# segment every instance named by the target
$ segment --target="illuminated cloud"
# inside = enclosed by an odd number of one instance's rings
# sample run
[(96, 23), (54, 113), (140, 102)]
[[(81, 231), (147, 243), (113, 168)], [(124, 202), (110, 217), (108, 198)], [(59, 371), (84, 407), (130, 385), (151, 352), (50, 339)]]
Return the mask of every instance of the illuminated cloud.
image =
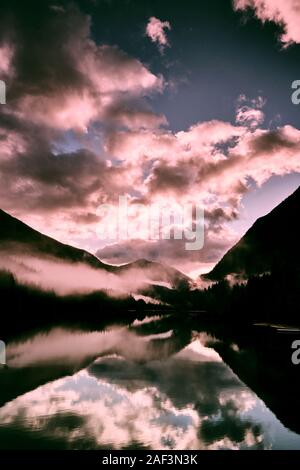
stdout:
[[(31, 33), (22, 21), (14, 21), (11, 30), (3, 17), (1, 26), (7, 37), (16, 36), (14, 42), (8, 39), (0, 45), (0, 72), (10, 76), (15, 71), (15, 80), (10, 80), (11, 112), (20, 118), (25, 119), (37, 124), (64, 131), (72, 129), (81, 132), (86, 132), (93, 121), (122, 116), (122, 124), (131, 126), (132, 119), (136, 128), (138, 120), (135, 111), (136, 105), (140, 114), (144, 113), (142, 126), (147, 126), (147, 119), (151, 126), (159, 125), (165, 120), (161, 116), (156, 119), (155, 114), (143, 106), (142, 98), (155, 92), (161, 92), (164, 86), (163, 77), (155, 75), (137, 59), (128, 55), (116, 46), (95, 43), (91, 36), (91, 19), (74, 5), (60, 10), (50, 8), (46, 17), (42, 5), (39, 12), (41, 24), (33, 42)], [(124, 103), (125, 98), (132, 103), (128, 111)], [(47, 49), (47, 60), (43, 59)], [(26, 52), (30, 51), (29, 59)]]
[(288, 46), (293, 43), (300, 43), (300, 30), (299, 26), (300, 18), (300, 9), (298, 0), (234, 0), (234, 8), (237, 10), (242, 10), (253, 9), (257, 17), (263, 22), (272, 21), (276, 23), (281, 27), (283, 31), (280, 37), (281, 42), (286, 46)]
[[(0, 66), (8, 81), (9, 100), (7, 105), (0, 108), (0, 207), (41, 231), (62, 241), (98, 253), (100, 257), (117, 263), (142, 258), (148, 258), (195, 270), (215, 263), (239, 236), (227, 224), (239, 218), (243, 196), (251, 189), (251, 184), (262, 185), (274, 175), (286, 175), (300, 171), (299, 159), (300, 143), (299, 131), (289, 124), (270, 130), (264, 123), (264, 99), (260, 96), (252, 100), (240, 95), (236, 104), (236, 116), (226, 119), (213, 119), (190, 123), (184, 128), (172, 129), (163, 113), (152, 110), (153, 98), (166, 91), (169, 80), (137, 58), (128, 54), (116, 45), (98, 43), (91, 33), (92, 18), (73, 5), (62, 8), (49, 8), (40, 4), (37, 13), (40, 28), (21, 20), (23, 11), (16, 9), (10, 23), (5, 22), (5, 14), (1, 15)], [(120, 195), (127, 195), (131, 206), (138, 203), (149, 204), (196, 203), (205, 209), (205, 244), (203, 249), (195, 253), (185, 251), (184, 240), (129, 240), (123, 241), (100, 240), (97, 233), (98, 224), (108, 225), (111, 221), (104, 217), (99, 221), (97, 210), (99, 205), (108, 203), (116, 207)], [(169, 45), (166, 33), (170, 28), (170, 24), (151, 17), (147, 27), (147, 34), (160, 48)], [(142, 216), (135, 215), (135, 221), (140, 224)], [(246, 3), (238, 2), (235, 7), (246, 7)], [(47, 49), (47, 61), (43, 60)]]
[(238, 101), (236, 112), (236, 120), (237, 124), (247, 126), (254, 129), (261, 125), (264, 121), (265, 116), (262, 109), (265, 104), (265, 100), (260, 96), (256, 99), (248, 100), (245, 95), (240, 95)]
[(1, 78), (9, 78), (13, 73), (12, 58), (13, 60), (14, 51), (13, 46), (9, 44), (4, 42), (0, 47), (0, 70)]
[(169, 21), (162, 21), (155, 17), (151, 17), (146, 27), (146, 35), (150, 38), (152, 42), (157, 43), (161, 52), (163, 52), (164, 48), (169, 45), (168, 38), (167, 40), (166, 30), (171, 30), (171, 26)]
[[(120, 328), (103, 333), (59, 330), (52, 330), (46, 334), (39, 334), (22, 343), (11, 344), (8, 350), (8, 358), (13, 374), (16, 368), (30, 365), (33, 371), (35, 367), (64, 364), (64, 371), (76, 368), (98, 355), (98, 359), (87, 368), (72, 375), (45, 384), (6, 403), (0, 410), (2, 428), (9, 429), (18, 423), (18, 429), (28, 433), (38, 429), (41, 436), (53, 435), (54, 426), (57, 438), (68, 448), (77, 448), (79, 439), (82, 449), (86, 441), (89, 448), (102, 446), (119, 449), (137, 442), (152, 449), (215, 449), (262, 448), (265, 429), (257, 425), (251, 417), (251, 410), (257, 405), (257, 399), (236, 377), (222, 361), (217, 353), (203, 343), (200, 335), (189, 344), (183, 343), (177, 355), (171, 346), (175, 342), (169, 335), (159, 341), (160, 335), (141, 337)], [(80, 426), (67, 426), (70, 413), (75, 420)], [(183, 380), (188, 372), (189, 382)], [(158, 357), (159, 361), (148, 359)], [(148, 362), (141, 361), (147, 356)]]

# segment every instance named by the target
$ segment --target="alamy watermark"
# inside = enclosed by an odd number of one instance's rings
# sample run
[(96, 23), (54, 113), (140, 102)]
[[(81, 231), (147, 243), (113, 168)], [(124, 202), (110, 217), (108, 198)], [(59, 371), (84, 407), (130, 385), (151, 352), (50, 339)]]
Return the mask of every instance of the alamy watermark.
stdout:
[(294, 80), (292, 83), (291, 88), (296, 91), (294, 91), (291, 96), (291, 100), (294, 105), (299, 105), (300, 103), (300, 80)]
[(6, 346), (4, 342), (0, 340), (0, 365), (5, 365), (6, 363)]
[(0, 104), (6, 104), (6, 85), (4, 81), (2, 80), (0, 80)]
[(292, 363), (295, 365), (299, 365), (300, 363), (300, 340), (298, 339), (299, 340), (294, 340), (291, 346), (293, 350), (294, 348), (295, 350), (291, 357)]
[(119, 196), (118, 205), (107, 204), (103, 204), (98, 207), (97, 214), (102, 220), (97, 227), (97, 233), (100, 239), (105, 240), (126, 240), (133, 239), (156, 240), (185, 240), (185, 249), (189, 251), (200, 250), (204, 244), (204, 209), (198, 205), (190, 203), (184, 204), (173, 203), (171, 204), (152, 204), (148, 205), (133, 203), (129, 204), (127, 196)]

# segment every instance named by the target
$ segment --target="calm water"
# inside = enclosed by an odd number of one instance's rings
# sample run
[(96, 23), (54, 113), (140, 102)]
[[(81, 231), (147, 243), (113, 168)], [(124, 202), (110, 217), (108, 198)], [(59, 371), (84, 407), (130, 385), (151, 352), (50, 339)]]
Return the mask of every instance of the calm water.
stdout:
[[(104, 331), (88, 331), (69, 329), (59, 327), (33, 334), (18, 341), (11, 341), (7, 348), (8, 368), (0, 370), (1, 389), (0, 394), (0, 448), (97, 449), (103, 448), (194, 449), (300, 449), (300, 436), (287, 428), (252, 390), (243, 383), (217, 352), (220, 341), (205, 332), (186, 327), (177, 328), (170, 319), (146, 318), (142, 322), (136, 321), (129, 327), (111, 327)], [(234, 354), (240, 354), (238, 346), (232, 343), (230, 347)]]

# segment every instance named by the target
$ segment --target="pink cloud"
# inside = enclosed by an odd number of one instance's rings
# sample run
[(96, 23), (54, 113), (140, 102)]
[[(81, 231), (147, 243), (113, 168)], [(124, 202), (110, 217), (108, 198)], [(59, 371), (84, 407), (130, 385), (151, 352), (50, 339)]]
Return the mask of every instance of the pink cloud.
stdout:
[(132, 104), (126, 102), (122, 103), (117, 103), (115, 107), (111, 106), (105, 117), (106, 117), (106, 122), (111, 123), (115, 123), (128, 129), (136, 131), (142, 129), (152, 129), (167, 125), (168, 122), (165, 116), (161, 114), (157, 114), (148, 109), (139, 109), (135, 104), (131, 105)]
[(92, 121), (111, 119), (115, 116), (117, 121), (128, 127), (138, 127), (139, 121), (143, 127), (154, 127), (166, 123), (165, 116), (156, 116), (153, 112), (141, 110), (126, 110), (122, 103), (122, 96), (136, 98), (143, 97), (154, 92), (161, 92), (163, 85), (163, 79), (154, 75), (137, 60), (128, 56), (117, 48), (110, 46), (98, 46), (88, 43), (90, 47), (85, 47), (83, 38), (80, 48), (70, 50), (74, 57), (78, 57), (77, 70), (81, 75), (83, 83), (79, 86), (72, 88), (57, 87), (47, 94), (33, 94), (29, 91), (20, 98), (17, 104), (18, 113), (22, 117), (43, 125), (61, 130), (73, 129), (82, 132), (86, 132), (89, 125)]
[(293, 43), (300, 43), (300, 30), (299, 26), (300, 18), (300, 6), (298, 0), (234, 0), (234, 8), (237, 10), (242, 10), (253, 9), (257, 17), (262, 21), (272, 21), (281, 26), (283, 30), (280, 39), (283, 44), (287, 46)]
[(0, 47), (0, 72), (1, 76), (10, 77), (13, 73), (13, 67), (12, 62), (14, 53), (14, 49), (12, 45), (8, 43), (3, 43)]
[(90, 82), (94, 84), (95, 89), (108, 96), (112, 93), (130, 93), (134, 95), (146, 94), (154, 90), (161, 90), (163, 85), (163, 81), (161, 77), (157, 77), (146, 68), (138, 59), (132, 58), (115, 46), (102, 45), (98, 46), (89, 39), (87, 44), (83, 42), (78, 49), (72, 48), (71, 53), (77, 55), (79, 51), (84, 49), (85, 54), (79, 62), (78, 66), (82, 73), (86, 75)]
[[(15, 36), (4, 34), (5, 38), (14, 38), (15, 43), (5, 42), (0, 45), (0, 71), (9, 78), (11, 101), (1, 111), (0, 146), (0, 195), (1, 207), (13, 213), (38, 229), (67, 243), (84, 246), (93, 252), (107, 244), (97, 238), (97, 207), (103, 203), (117, 204), (119, 195), (128, 195), (131, 205), (137, 203), (196, 203), (202, 205), (206, 211), (206, 235), (205, 248), (201, 253), (187, 255), (182, 242), (161, 242), (139, 245), (132, 240), (118, 252), (117, 247), (106, 247), (106, 254), (117, 260), (117, 254), (124, 258), (124, 250), (133, 257), (158, 257), (178, 267), (181, 262), (190, 265), (215, 262), (236, 237), (225, 225), (239, 216), (242, 197), (249, 189), (249, 178), (260, 186), (274, 175), (283, 175), (299, 171), (300, 131), (290, 126), (284, 126), (271, 131), (263, 127), (263, 97), (250, 100), (241, 95), (237, 103), (235, 124), (218, 120), (198, 122), (186, 129), (174, 132), (166, 128), (167, 118), (152, 111), (149, 97), (164, 90), (165, 84), (163, 77), (155, 74), (137, 58), (130, 56), (115, 46), (96, 43), (91, 36), (91, 19), (73, 6), (53, 11), (41, 27), (42, 33), (32, 44), (22, 29)], [(297, 19), (297, 12), (291, 2), (236, 0), (236, 9), (255, 8), (257, 14), (262, 20), (273, 19), (284, 26), (283, 42), (298, 41), (291, 11)], [(57, 151), (57, 142), (61, 142), (66, 131), (71, 129), (84, 134), (94, 124), (102, 124), (103, 130), (96, 130), (97, 140), (85, 135), (78, 136), (78, 141), (93, 150)], [(170, 22), (151, 17), (147, 27), (147, 36), (162, 49), (168, 45), (167, 32), (171, 27)], [(31, 51), (30, 57), (24, 55), (26, 49)], [(44, 58), (44, 50), (48, 51), (46, 62)], [(104, 217), (102, 223), (110, 223)]]
[[(147, 204), (197, 203), (205, 208), (206, 226), (205, 248), (197, 253), (187, 254), (183, 242), (161, 241), (139, 245), (133, 240), (105, 248), (103, 255), (105, 259), (127, 261), (141, 257), (161, 260), (179, 268), (181, 264), (196, 270), (196, 265), (211, 263), (217, 260), (235, 240), (236, 234), (226, 228), (227, 223), (239, 216), (242, 197), (249, 189), (249, 177), (260, 186), (274, 175), (283, 175), (299, 171), (300, 131), (288, 125), (271, 131), (250, 125), (248, 119), (239, 119), (240, 123), (235, 125), (221, 120), (198, 123), (186, 130), (178, 132), (154, 128), (113, 131), (108, 133), (105, 145), (106, 156), (86, 151), (64, 154), (52, 155), (47, 136), (31, 129), (21, 132), (2, 128), (1, 151), (3, 157), (0, 164), (1, 184), (0, 188), (1, 205), (38, 229), (67, 243), (83, 246), (92, 251), (105, 246), (106, 242), (97, 237), (98, 222), (97, 209), (100, 203), (117, 204), (119, 195), (128, 194), (130, 205), (140, 202)], [(262, 101), (258, 100), (256, 104), (249, 101), (249, 119), (253, 117), (252, 112), (261, 110)], [(142, 222), (139, 212), (132, 218), (137, 225)], [(110, 154), (118, 159), (118, 165), (108, 158)], [(110, 224), (109, 220), (103, 218), (102, 224)]]
[(68, 130), (72, 129), (81, 132), (87, 132), (87, 128), (90, 122), (99, 116), (99, 109), (97, 106), (97, 100), (87, 91), (79, 92), (75, 90), (73, 92), (63, 93), (57, 92), (51, 96), (47, 96), (39, 95), (40, 96), (27, 95), (21, 98), (18, 103), (19, 113), (22, 117), (30, 120), (35, 123), (40, 124), (62, 130)]
[(171, 28), (170, 22), (166, 21), (162, 21), (155, 17), (151, 17), (146, 27), (146, 34), (151, 40), (153, 42), (158, 44), (161, 51), (167, 46), (169, 46), (169, 43), (166, 35), (166, 31), (164, 30), (170, 30)]
[(142, 173), (137, 188), (142, 194), (142, 203), (196, 203), (205, 208), (206, 226), (205, 247), (199, 252), (190, 254), (185, 251), (182, 243), (174, 240), (153, 242), (144, 241), (139, 245), (136, 240), (110, 245), (100, 251), (100, 256), (111, 261), (130, 261), (134, 256), (134, 250), (139, 256), (154, 259), (158, 259), (177, 267), (199, 265), (216, 261), (235, 240), (236, 234), (226, 228), (227, 223), (239, 217), (243, 195), (250, 190), (249, 178), (260, 186), (274, 175), (284, 175), (300, 171), (300, 131), (292, 126), (284, 126), (273, 131), (257, 128), (262, 115), (261, 109), (254, 109), (263, 107), (263, 99), (249, 101), (249, 106), (238, 108), (237, 119), (240, 125), (234, 125), (225, 122), (215, 121), (196, 124), (187, 130), (176, 133), (165, 131), (121, 132), (109, 138), (108, 149), (113, 150), (114, 154), (124, 162), (132, 161), (147, 165), (151, 169), (146, 175)]
[[(156, 131), (147, 130), (140, 132), (118, 132), (108, 135), (106, 142), (106, 150), (124, 161), (128, 160), (161, 159), (174, 163), (174, 160), (181, 159), (188, 159), (199, 154), (201, 149), (201, 159), (207, 158), (211, 160), (211, 153), (215, 145), (219, 143), (223, 143), (231, 139), (239, 136), (246, 132), (245, 128), (241, 126), (235, 126), (230, 123), (216, 120), (196, 124), (192, 126), (186, 131), (181, 131), (177, 133), (162, 130)], [(215, 160), (218, 155), (215, 152)]]
[(255, 109), (247, 107), (248, 106), (243, 106), (237, 110), (236, 122), (239, 124), (244, 125), (249, 125), (249, 127), (253, 128), (257, 127), (264, 122), (264, 113), (260, 110)]
[(260, 96), (254, 99), (250, 100), (244, 95), (239, 95), (236, 111), (236, 122), (237, 124), (246, 126), (252, 129), (254, 129), (261, 125), (264, 121), (264, 114), (262, 110), (265, 104), (265, 100)]
[[(73, 130), (86, 132), (90, 124), (96, 121), (108, 121), (112, 124), (120, 125), (137, 128), (140, 118), (142, 127), (154, 127), (166, 123), (165, 117), (154, 113), (143, 101), (145, 97), (162, 92), (164, 85), (164, 77), (155, 75), (139, 60), (128, 55), (116, 46), (96, 43), (91, 37), (91, 18), (82, 13), (74, 6), (70, 6), (65, 10), (60, 10), (50, 15), (41, 39), (37, 38), (32, 48), (32, 59), (35, 64), (36, 75), (26, 69), (24, 57), (29, 46), (25, 49), (22, 44), (24, 34), (24, 42), (29, 41), (24, 30), (15, 35), (18, 39), (13, 46), (9, 41), (0, 45), (0, 72), (11, 77), (10, 86), (10, 111), (22, 119), (60, 131)], [(14, 64), (16, 76), (12, 76), (13, 69), (12, 61), (14, 54), (18, 57)], [(44, 49), (55, 51), (55, 54), (49, 53), (45, 62)], [(123, 105), (125, 101), (131, 104), (130, 108)]]

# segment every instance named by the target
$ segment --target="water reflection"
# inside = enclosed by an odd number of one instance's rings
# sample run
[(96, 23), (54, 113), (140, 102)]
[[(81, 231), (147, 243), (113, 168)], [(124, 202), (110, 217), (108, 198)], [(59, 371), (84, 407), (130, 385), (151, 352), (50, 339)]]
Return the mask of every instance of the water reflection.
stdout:
[[(214, 341), (205, 333), (195, 333), (188, 329), (177, 334), (176, 323), (170, 331), (170, 323), (156, 319), (151, 328), (151, 321), (134, 323), (131, 330), (123, 328), (114, 328), (104, 332), (84, 332), (56, 329), (44, 334), (39, 334), (21, 343), (9, 344), (8, 351), (11, 373), (41, 368), (51, 371), (49, 380), (5, 403), (0, 409), (0, 448), (22, 447), (27, 448), (104, 448), (201, 449), (235, 449), (300, 448), (300, 437), (284, 428), (273, 414), (255, 394), (241, 382), (213, 348), (206, 346)], [(53, 376), (53, 368), (65, 367), (64, 371), (56, 369), (57, 377)]]

